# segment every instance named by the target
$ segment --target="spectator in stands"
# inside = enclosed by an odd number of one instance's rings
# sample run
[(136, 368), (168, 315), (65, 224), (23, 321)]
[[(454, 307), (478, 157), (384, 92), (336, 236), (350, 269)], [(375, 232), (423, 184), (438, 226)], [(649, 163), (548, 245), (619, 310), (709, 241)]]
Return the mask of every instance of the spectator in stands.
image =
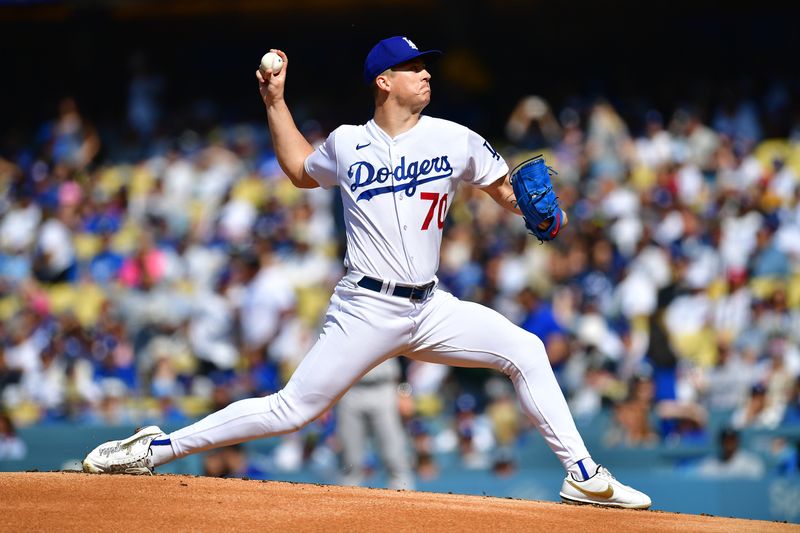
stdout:
[(788, 395), (787, 405), (785, 410), (783, 424), (790, 426), (800, 426), (800, 375), (797, 376), (791, 389)]
[(756, 246), (749, 265), (749, 269), (751, 277), (756, 278), (786, 278), (790, 274), (791, 268), (789, 257), (777, 247), (774, 237), (776, 228), (766, 226), (762, 226), (758, 231), (756, 235)]
[(14, 255), (29, 254), (36, 240), (37, 230), (42, 217), (42, 210), (39, 204), (34, 201), (33, 193), (28, 186), (22, 186), (15, 194), (9, 210), (5, 212), (0, 225), (0, 246), (4, 252)]
[(128, 124), (137, 134), (143, 147), (155, 134), (162, 114), (160, 99), (164, 89), (164, 80), (160, 75), (154, 72), (144, 52), (138, 51), (131, 56), (129, 63), (131, 75), (128, 87), (127, 114)]
[(241, 264), (244, 274), (244, 288), (239, 306), (240, 333), (244, 350), (262, 353), (267, 351), (270, 344), (278, 335), (281, 325), (295, 309), (295, 294), (282, 275), (276, 263), (276, 258), (269, 242), (261, 241), (261, 255), (246, 254), (241, 257)]
[(491, 423), (496, 447), (492, 460), (492, 472), (499, 476), (505, 476), (513, 474), (517, 467), (514, 455), (514, 448), (519, 438), (523, 422), (521, 414), (516, 404), (513, 394), (506, 382), (495, 377), (488, 380), (486, 386), (486, 392), (491, 400), (486, 409), (486, 413)]
[(737, 429), (752, 428), (759, 428), (774, 429), (780, 422), (782, 416), (782, 412), (776, 409), (775, 406), (769, 406), (767, 400), (767, 387), (761, 383), (756, 383), (751, 388), (750, 395), (746, 402), (734, 413), (731, 422), (732, 426)]
[(754, 102), (748, 99), (739, 98), (732, 88), (727, 88), (723, 95), (721, 103), (714, 116), (713, 126), (716, 131), (732, 140), (737, 154), (746, 154), (750, 152), (762, 136), (758, 113)]
[(33, 262), (35, 275), (38, 280), (44, 283), (50, 283), (71, 282), (77, 280), (77, 267), (75, 251), (72, 238), (72, 232), (75, 228), (76, 219), (74, 211), (69, 207), (61, 207), (55, 212), (46, 212), (39, 234), (36, 245), (36, 251)]
[(88, 271), (91, 279), (102, 286), (107, 286), (112, 284), (118, 279), (119, 273), (124, 263), (124, 256), (114, 249), (112, 245), (113, 234), (103, 231), (100, 235), (100, 248), (98, 252), (92, 256), (89, 262)]
[(719, 136), (715, 131), (702, 122), (699, 109), (685, 108), (677, 110), (672, 121), (672, 127), (676, 134), (683, 153), (679, 157), (679, 162), (689, 164), (702, 171), (712, 170), (714, 162), (714, 155), (720, 143)]
[[(538, 294), (536, 290), (526, 286), (518, 295), (518, 301), (524, 314), (521, 324), (522, 328), (536, 335), (548, 346), (558, 338), (565, 337), (566, 330), (559, 322), (554, 312), (552, 304)], [(558, 366), (564, 362), (565, 356), (553, 361), (554, 356), (562, 354), (559, 352), (550, 356), (552, 366)]]
[(652, 109), (645, 113), (645, 135), (636, 139), (635, 144), (637, 162), (652, 169), (658, 169), (667, 164), (672, 160), (674, 148), (671, 133), (664, 128), (664, 122), (662, 114), (656, 110)]
[(231, 371), (239, 361), (239, 353), (236, 343), (236, 305), (230, 290), (232, 276), (227, 271), (220, 274), (214, 287), (200, 286), (195, 288), (191, 317), (189, 321), (188, 336), (192, 351), (199, 360), (199, 372), (205, 375), (215, 371)]
[(626, 161), (630, 156), (632, 147), (627, 126), (612, 105), (607, 100), (599, 99), (593, 105), (589, 115), (587, 138), (587, 151), (589, 159), (591, 176), (595, 178), (609, 178), (615, 180), (622, 180), (626, 169)]
[(706, 457), (698, 466), (698, 472), (702, 477), (717, 478), (735, 477), (740, 478), (759, 478), (764, 475), (765, 469), (763, 461), (755, 454), (741, 447), (739, 432), (731, 428), (725, 428), (719, 432), (718, 441), (719, 451), (717, 456)]
[(54, 121), (46, 125), (42, 136), (45, 141), (45, 152), (49, 160), (56, 164), (63, 164), (79, 170), (84, 169), (93, 161), (100, 151), (101, 143), (96, 130), (80, 112), (75, 99), (67, 97), (60, 101), (58, 111), (60, 116)]
[(119, 271), (119, 280), (126, 287), (148, 291), (160, 282), (165, 273), (166, 263), (164, 254), (155, 244), (152, 233), (148, 231), (143, 234), (135, 252), (131, 257), (125, 259)]
[(562, 130), (549, 105), (544, 99), (538, 96), (531, 95), (520, 99), (507, 120), (505, 132), (508, 139), (518, 147), (527, 150), (540, 150), (544, 148), (553, 148), (561, 138)]
[(425, 422), (420, 419), (413, 419), (410, 424), (410, 430), (415, 458), (415, 472), (419, 479), (425, 480), (429, 480), (437, 478), (439, 474), (439, 469), (434, 456), (434, 444), (432, 435)]
[(708, 439), (707, 428), (708, 414), (705, 408), (696, 403), (688, 401), (664, 400), (657, 403), (655, 410), (660, 422), (662, 441), (671, 444), (682, 444), (689, 445), (706, 443)]
[(721, 297), (714, 305), (714, 329), (727, 340), (732, 341), (737, 334), (744, 330), (750, 320), (751, 303), (753, 298), (752, 293), (747, 284), (748, 278), (746, 270), (742, 268), (730, 268), (727, 272), (728, 285), (726, 294)]
[(698, 393), (705, 399), (705, 403), (711, 410), (724, 411), (732, 411), (741, 405), (746, 399), (751, 378), (748, 374), (748, 368), (741, 356), (727, 341), (720, 340), (717, 345), (717, 359), (714, 367), (701, 372), (698, 384)]
[(774, 466), (774, 470), (778, 475), (788, 477), (797, 477), (800, 473), (800, 439), (793, 443), (789, 438), (782, 436), (776, 436), (772, 438), (770, 449), (770, 461)]
[(17, 436), (13, 421), (9, 415), (5, 411), (0, 411), (0, 460), (18, 460), (22, 459), (26, 456), (27, 450), (25, 442)]
[(256, 464), (249, 460), (246, 452), (242, 445), (233, 445), (213, 450), (205, 454), (203, 461), (203, 475), (211, 477), (232, 478), (263, 479), (267, 479), (267, 473), (260, 469)]
[(464, 392), (456, 400), (456, 405), (454, 422), (457, 445), (457, 450), (463, 466), (468, 469), (483, 469), (489, 466), (488, 448), (493, 444), (493, 439), (486, 419), (477, 411), (478, 407), (476, 398), (472, 393)]
[(3, 401), (3, 393), (7, 386), (19, 383), (23, 373), (21, 368), (12, 368), (7, 364), (6, 355), (5, 356), (6, 349), (4, 345), (0, 342), (0, 401)]
[(647, 376), (641, 375), (635, 377), (631, 382), (627, 399), (615, 405), (614, 410), (614, 424), (606, 436), (606, 443), (612, 446), (629, 446), (634, 447), (655, 445), (658, 441), (658, 434), (653, 430), (650, 420), (650, 415), (652, 411), (655, 389), (652, 379)]

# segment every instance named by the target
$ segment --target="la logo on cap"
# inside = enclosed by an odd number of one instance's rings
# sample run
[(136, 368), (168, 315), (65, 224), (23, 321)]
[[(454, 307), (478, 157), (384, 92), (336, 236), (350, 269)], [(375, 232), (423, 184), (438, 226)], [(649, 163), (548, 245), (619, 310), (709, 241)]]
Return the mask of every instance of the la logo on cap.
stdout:
[(417, 46), (409, 39), (407, 37), (403, 37), (403, 39), (409, 46), (415, 50), (418, 50)]

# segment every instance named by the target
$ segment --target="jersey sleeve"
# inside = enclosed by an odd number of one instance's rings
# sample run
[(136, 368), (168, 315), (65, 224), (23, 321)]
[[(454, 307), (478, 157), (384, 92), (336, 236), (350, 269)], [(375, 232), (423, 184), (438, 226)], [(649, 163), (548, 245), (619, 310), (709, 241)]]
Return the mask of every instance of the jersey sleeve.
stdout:
[(509, 169), (507, 164), (500, 154), (481, 136), (468, 129), (467, 138), (467, 171), (464, 176), (464, 181), (478, 187), (485, 187), (491, 184), (508, 173)]
[(322, 188), (329, 189), (337, 185), (337, 169), (338, 165), (335, 144), (336, 131), (333, 131), (319, 147), (307, 157), (304, 163), (305, 170)]

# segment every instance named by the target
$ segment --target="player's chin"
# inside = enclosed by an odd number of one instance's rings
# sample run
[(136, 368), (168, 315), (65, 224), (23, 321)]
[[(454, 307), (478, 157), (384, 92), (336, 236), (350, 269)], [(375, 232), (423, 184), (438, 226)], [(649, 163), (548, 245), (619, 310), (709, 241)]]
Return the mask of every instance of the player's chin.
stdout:
[(430, 102), (430, 93), (422, 94), (418, 95), (418, 97), (414, 99), (412, 106), (413, 111), (418, 113), (422, 111)]

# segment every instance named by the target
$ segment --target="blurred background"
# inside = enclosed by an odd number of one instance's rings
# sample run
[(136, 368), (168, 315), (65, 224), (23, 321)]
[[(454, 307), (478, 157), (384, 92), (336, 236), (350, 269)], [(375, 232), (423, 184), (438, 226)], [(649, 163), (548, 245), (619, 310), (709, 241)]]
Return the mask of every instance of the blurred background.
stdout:
[[(0, 49), (4, 51), (0, 106), (0, 471), (71, 468), (94, 446), (151, 422), (173, 430), (235, 400), (278, 391), (313, 342), (333, 286), (342, 273), (343, 235), (338, 191), (295, 191), (275, 161), (254, 74), (261, 55), (274, 46), (290, 56), (287, 100), (304, 135), (315, 144), (341, 123), (363, 123), (371, 117), (371, 98), (360, 77), (364, 56), (377, 39), (398, 34), (447, 53), (432, 67), (433, 102), (426, 113), (459, 122), (486, 136), (511, 164), (541, 152), (558, 172), (554, 182), (572, 223), (555, 242), (541, 245), (513, 218), (475, 190), (462, 189), (445, 226), (439, 282), (456, 296), (492, 307), (545, 340), (554, 369), (592, 455), (622, 479), (653, 496), (654, 509), (800, 522), (800, 73), (796, 66), (798, 9), (775, 2), (599, 2), (356, 0), (269, 1), (0, 1)], [(391, 391), (379, 403), (400, 416), (407, 468), (395, 462), (381, 439), (362, 438), (360, 464), (346, 463), (339, 428), (352, 411), (333, 410), (298, 433), (190, 457), (159, 469), (168, 472), (333, 483), (555, 500), (563, 473), (556, 459), (520, 413), (509, 381), (492, 372), (401, 361), (361, 386)]]

